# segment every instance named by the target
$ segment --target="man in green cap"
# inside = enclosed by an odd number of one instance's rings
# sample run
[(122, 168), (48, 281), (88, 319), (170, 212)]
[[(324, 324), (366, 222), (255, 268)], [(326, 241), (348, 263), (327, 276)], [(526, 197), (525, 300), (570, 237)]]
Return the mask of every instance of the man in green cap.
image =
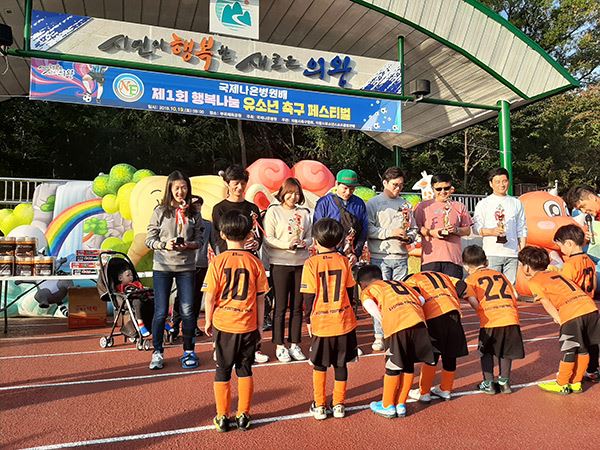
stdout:
[(354, 266), (362, 254), (363, 248), (367, 238), (368, 226), (368, 219), (366, 210), (366, 206), (363, 200), (353, 194), (355, 189), (358, 184), (358, 176), (356, 172), (350, 169), (343, 169), (338, 172), (336, 178), (337, 184), (335, 193), (330, 193), (319, 199), (316, 205), (314, 215), (314, 223), (323, 218), (330, 218), (336, 220), (341, 223), (344, 228), (344, 239), (340, 245), (339, 250), (344, 252), (348, 257), (352, 266)]

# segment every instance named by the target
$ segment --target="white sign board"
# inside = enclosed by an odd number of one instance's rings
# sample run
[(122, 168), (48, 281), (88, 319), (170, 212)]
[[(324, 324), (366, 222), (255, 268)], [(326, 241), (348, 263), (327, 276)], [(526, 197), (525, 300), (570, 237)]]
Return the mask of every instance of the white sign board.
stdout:
[(232, 35), (243, 38), (255, 39), (259, 39), (259, 0), (210, 0), (209, 15), (210, 33), (228, 35)]

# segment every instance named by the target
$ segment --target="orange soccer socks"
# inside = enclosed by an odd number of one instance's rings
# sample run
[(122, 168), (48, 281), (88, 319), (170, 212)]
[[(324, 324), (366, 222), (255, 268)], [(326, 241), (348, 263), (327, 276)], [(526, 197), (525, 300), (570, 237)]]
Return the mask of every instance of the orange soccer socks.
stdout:
[(398, 375), (388, 375), (384, 375), (383, 392), (383, 396), (382, 401), (384, 408), (396, 405), (397, 392), (400, 385), (402, 374)]
[(402, 381), (399, 390), (396, 405), (405, 404), (407, 400), (409, 392), (412, 386), (414, 375), (413, 373), (405, 373), (403, 372), (400, 376)]
[(313, 370), (313, 384), (314, 398), (314, 402), (317, 407), (326, 405), (326, 382), (327, 372), (323, 371)]
[(572, 384), (581, 382), (588, 366), (590, 358), (589, 354), (578, 354), (574, 369), (571, 377), (569, 382)]
[(570, 380), (574, 373), (575, 366), (575, 362), (570, 362), (560, 361), (559, 369), (556, 380), (558, 385), (563, 386), (568, 385)]
[(419, 382), (420, 391), (421, 395), (429, 394), (430, 390), (433, 385), (434, 377), (435, 379), (436, 366), (432, 366), (425, 364), (421, 364), (421, 370)]
[(231, 397), (230, 388), (230, 382), (217, 382), (215, 381), (213, 385), (214, 389), (215, 400), (217, 412), (217, 417), (229, 416), (230, 412)]
[(442, 380), (440, 386), (441, 391), (446, 391), (451, 392), (453, 388), (453, 384), (455, 376), (455, 372), (454, 371), (450, 371), (442, 370)]
[(238, 404), (237, 417), (244, 413), (249, 414), (253, 392), (253, 379), (252, 375), (247, 377), (238, 377)]

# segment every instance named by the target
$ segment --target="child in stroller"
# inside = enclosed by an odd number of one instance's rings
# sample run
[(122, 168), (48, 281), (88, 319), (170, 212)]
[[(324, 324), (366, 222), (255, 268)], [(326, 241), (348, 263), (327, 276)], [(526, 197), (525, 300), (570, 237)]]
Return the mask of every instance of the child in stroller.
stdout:
[(152, 301), (149, 294), (139, 280), (135, 282), (132, 271), (128, 266), (124, 266), (119, 270), (118, 277), (119, 284), (116, 287), (117, 292), (127, 295), (130, 297), (136, 321), (142, 337), (147, 337), (151, 334), (146, 327), (143, 319), (142, 308), (145, 302)]

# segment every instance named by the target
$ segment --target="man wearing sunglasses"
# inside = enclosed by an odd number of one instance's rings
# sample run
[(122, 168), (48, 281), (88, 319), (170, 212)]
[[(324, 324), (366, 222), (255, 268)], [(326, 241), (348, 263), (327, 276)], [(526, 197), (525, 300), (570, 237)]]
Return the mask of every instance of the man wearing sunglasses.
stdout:
[(417, 226), (422, 237), (422, 261), (421, 270), (440, 272), (456, 278), (463, 279), (461, 236), (468, 236), (473, 222), (464, 204), (450, 199), (454, 189), (451, 176), (447, 174), (435, 174), (431, 181), (434, 192), (434, 199), (419, 203), (415, 209), (414, 215)]
[(518, 198), (507, 195), (509, 184), (509, 172), (503, 168), (497, 168), (489, 172), (488, 177), (489, 184), (492, 189), (492, 194), (478, 202), (475, 208), (473, 231), (483, 237), (483, 248), (488, 258), (488, 267), (501, 272), (514, 284), (516, 280), (518, 264), (518, 253), (526, 244), (527, 230), (524, 207)]

